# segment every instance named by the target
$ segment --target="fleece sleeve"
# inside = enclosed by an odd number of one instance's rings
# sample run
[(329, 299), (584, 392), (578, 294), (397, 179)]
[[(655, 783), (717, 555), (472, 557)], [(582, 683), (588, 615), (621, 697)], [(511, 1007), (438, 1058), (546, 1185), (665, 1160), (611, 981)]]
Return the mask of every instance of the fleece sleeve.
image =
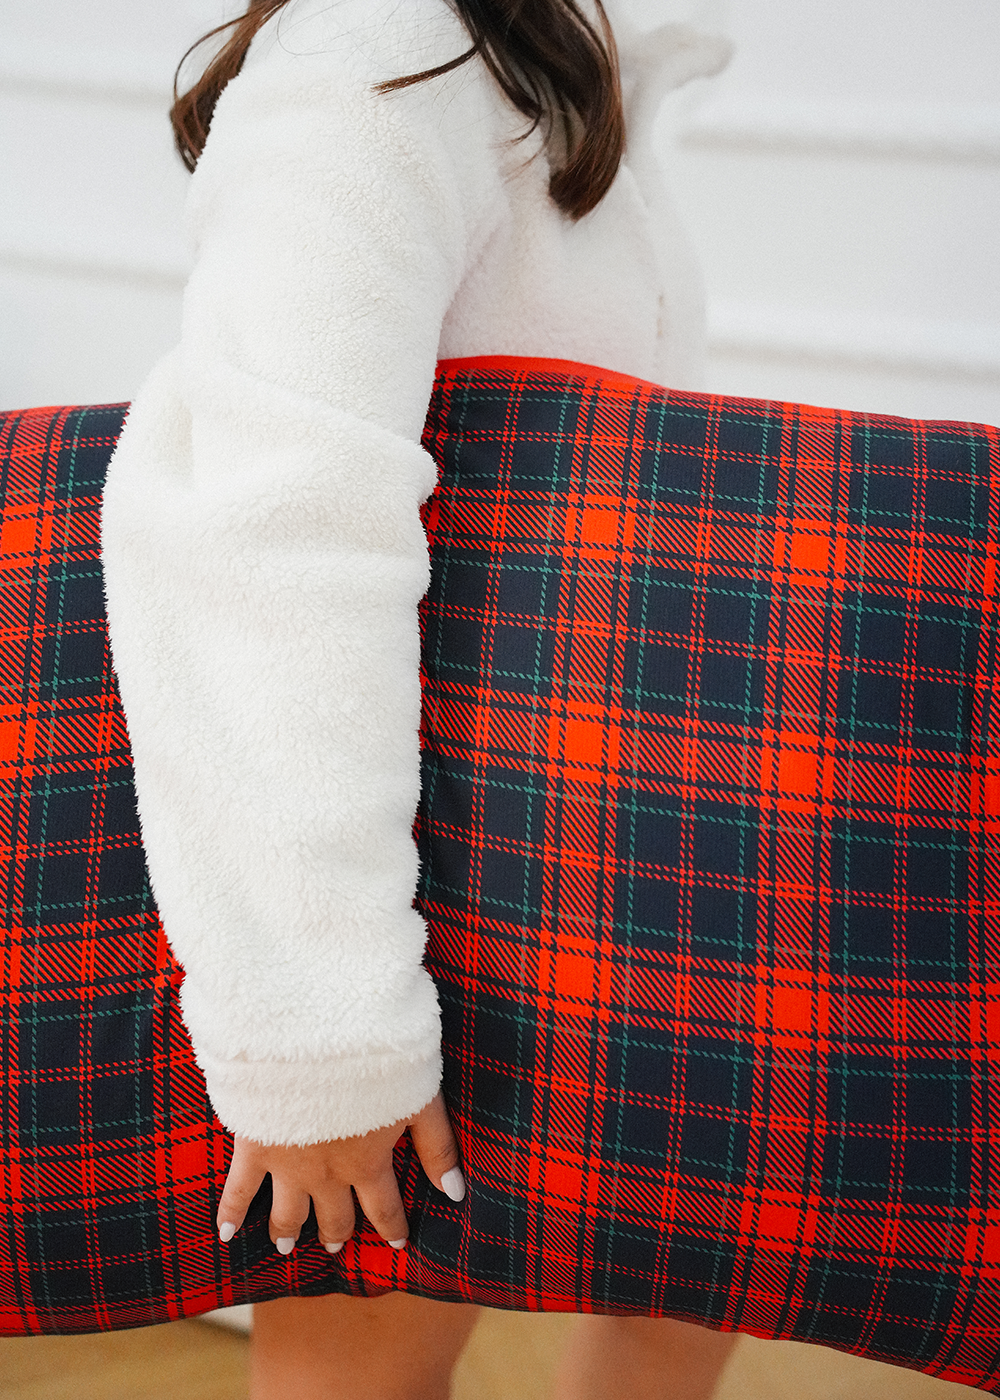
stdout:
[(140, 818), (152, 884), (169, 940), (185, 970), (181, 1005), (214, 1107), (228, 1129), (264, 1142), (305, 1143), (365, 1132), (415, 1111), (435, 1095), (441, 1076), (436, 992), (421, 962), (426, 930), (412, 903), (418, 871), (411, 829), (419, 794), (419, 652), (417, 606), (428, 580), (426, 544), (417, 509), (434, 487), (434, 463), (419, 445), (443, 318), (466, 258), (469, 194), (435, 123), (433, 85), (388, 98), (308, 64), (289, 62), (238, 78), (222, 96), (189, 205), (198, 258), (186, 295), (181, 344), (158, 366), (136, 399), (113, 460), (104, 498), (103, 550), (111, 644), (133, 748)]

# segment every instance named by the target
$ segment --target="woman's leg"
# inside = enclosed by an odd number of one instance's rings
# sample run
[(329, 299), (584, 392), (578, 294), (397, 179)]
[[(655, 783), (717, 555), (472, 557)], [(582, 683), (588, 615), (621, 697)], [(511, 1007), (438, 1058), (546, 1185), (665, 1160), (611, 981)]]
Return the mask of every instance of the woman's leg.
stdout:
[(438, 1302), (402, 1293), (392, 1293), (379, 1298), (361, 1299), (339, 1295), (281, 1299), (255, 1306), (250, 1369), (250, 1400), (447, 1400), (452, 1369), (478, 1317), (478, 1307)]
[(670, 1319), (625, 1318), (590, 1315), (582, 1317), (561, 1363), (553, 1400), (681, 1400), (709, 1400), (735, 1343), (735, 1336)]

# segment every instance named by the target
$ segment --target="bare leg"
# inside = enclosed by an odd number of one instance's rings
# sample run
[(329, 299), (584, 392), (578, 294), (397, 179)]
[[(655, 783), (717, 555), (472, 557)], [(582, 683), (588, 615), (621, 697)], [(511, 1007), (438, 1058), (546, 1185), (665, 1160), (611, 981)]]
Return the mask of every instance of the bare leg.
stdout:
[(589, 1315), (582, 1318), (562, 1361), (555, 1388), (554, 1400), (659, 1400), (709, 1400), (737, 1338), (673, 1319), (624, 1318)]
[(255, 1307), (250, 1370), (250, 1400), (447, 1400), (452, 1369), (478, 1316), (478, 1307), (438, 1302), (402, 1293), (392, 1293), (376, 1299), (360, 1299), (339, 1295), (275, 1300)]

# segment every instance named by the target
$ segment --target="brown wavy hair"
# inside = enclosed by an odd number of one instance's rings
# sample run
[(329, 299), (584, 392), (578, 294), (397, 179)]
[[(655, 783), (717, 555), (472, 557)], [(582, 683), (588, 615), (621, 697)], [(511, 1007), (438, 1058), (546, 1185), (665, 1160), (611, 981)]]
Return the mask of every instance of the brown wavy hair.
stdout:
[[(624, 151), (625, 133), (617, 55), (613, 36), (601, 0), (595, 0), (599, 25), (592, 24), (574, 0), (448, 0), (467, 28), (472, 47), (451, 61), (432, 69), (378, 84), (375, 91), (388, 93), (443, 75), (478, 56), (512, 104), (532, 122), (528, 133), (544, 122), (551, 147), (561, 153), (550, 181), (550, 195), (559, 208), (576, 220), (597, 206), (615, 178)], [(175, 76), (174, 101), (170, 115), (178, 151), (187, 169), (193, 170), (205, 144), (216, 104), (225, 85), (240, 72), (252, 38), (289, 0), (251, 0), (243, 15), (210, 31), (184, 54)], [(202, 43), (229, 30), (233, 32), (193, 86), (182, 94), (178, 92), (179, 75), (186, 60)]]

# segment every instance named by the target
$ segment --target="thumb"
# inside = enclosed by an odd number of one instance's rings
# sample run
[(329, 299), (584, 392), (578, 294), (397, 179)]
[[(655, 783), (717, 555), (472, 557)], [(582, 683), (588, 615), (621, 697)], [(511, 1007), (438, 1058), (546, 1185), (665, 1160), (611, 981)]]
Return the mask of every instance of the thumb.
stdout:
[(443, 1098), (440, 1093), (415, 1117), (410, 1126), (410, 1132), (415, 1151), (429, 1180), (453, 1201), (462, 1201), (466, 1192), (465, 1180), (459, 1165), (459, 1151)]

